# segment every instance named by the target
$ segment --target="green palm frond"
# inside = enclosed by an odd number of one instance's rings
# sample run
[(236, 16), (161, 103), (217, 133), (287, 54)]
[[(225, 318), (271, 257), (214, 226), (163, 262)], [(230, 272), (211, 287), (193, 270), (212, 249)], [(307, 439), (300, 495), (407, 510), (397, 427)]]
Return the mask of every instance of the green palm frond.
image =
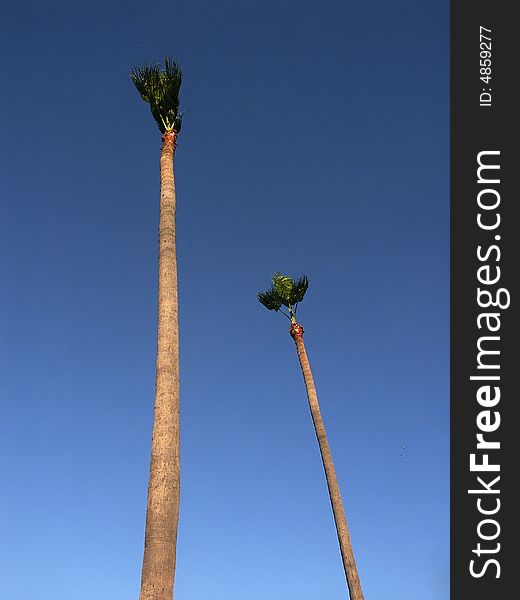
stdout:
[(259, 302), (263, 305), (269, 310), (273, 310), (278, 311), (280, 308), (282, 303), (280, 300), (272, 290), (269, 290), (265, 292), (259, 292), (257, 295)]
[(277, 272), (272, 278), (272, 287), (280, 299), (283, 305), (287, 307), (291, 304), (290, 300), (293, 287), (293, 281), (290, 276), (283, 275)]
[(163, 70), (158, 65), (134, 67), (131, 72), (131, 79), (143, 100), (149, 103), (152, 114), (162, 133), (169, 131), (179, 132), (182, 124), (182, 114), (179, 110), (179, 96), (182, 79), (182, 69), (172, 58), (165, 58)]
[(309, 285), (308, 276), (304, 275), (297, 280), (293, 280), (293, 282), (290, 299), (290, 303), (294, 305), (302, 301), (304, 297)]

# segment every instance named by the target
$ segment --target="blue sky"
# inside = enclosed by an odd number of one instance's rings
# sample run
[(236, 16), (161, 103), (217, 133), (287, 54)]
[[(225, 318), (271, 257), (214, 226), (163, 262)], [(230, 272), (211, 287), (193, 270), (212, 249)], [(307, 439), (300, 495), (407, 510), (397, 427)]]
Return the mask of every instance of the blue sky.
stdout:
[(435, 600), (448, 597), (449, 553), (448, 235), (449, 219), (449, 3), (432, 1), (309, 1), (29, 2), (0, 8), (3, 73), (1, 104), (0, 336), (2, 494), (0, 498), (2, 596), (11, 600), (125, 600), (138, 597), (143, 538), (154, 388), (156, 313), (159, 130), (128, 78), (131, 66), (175, 56), (185, 68), (181, 99), (185, 114), (176, 157), (182, 382), (182, 494), (175, 598), (179, 600), (345, 599), (345, 584), (325, 482), (294, 347), (284, 317), (266, 311), (255, 299), (274, 271), (309, 275), (311, 285), (299, 312), (340, 483), (365, 597), (383, 600)]

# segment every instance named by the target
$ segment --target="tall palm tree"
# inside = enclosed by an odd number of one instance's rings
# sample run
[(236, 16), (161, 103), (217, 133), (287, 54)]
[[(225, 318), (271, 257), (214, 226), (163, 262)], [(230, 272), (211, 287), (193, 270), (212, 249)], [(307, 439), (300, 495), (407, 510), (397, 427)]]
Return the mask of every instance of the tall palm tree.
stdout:
[(177, 136), (181, 128), (182, 115), (179, 111), (179, 94), (182, 78), (182, 70), (175, 61), (166, 57), (163, 70), (158, 65), (133, 68), (131, 78), (143, 100), (149, 103), (152, 114), (162, 134), (162, 147), (160, 157), (159, 281), (158, 286), (158, 330), (155, 403), (145, 531), (145, 541), (140, 594), (140, 600), (171, 600), (173, 596), (180, 494), (180, 444), (179, 417), (180, 411), (179, 372), (178, 290), (175, 234), (176, 197), (174, 175), (174, 157)]
[[(316, 390), (303, 339), (304, 328), (296, 321), (296, 316), (298, 305), (303, 299), (308, 288), (309, 282), (306, 275), (296, 279), (277, 273), (273, 276), (271, 288), (266, 291), (258, 293), (258, 301), (268, 309), (282, 312), (291, 322), (289, 333), (295, 342), (298, 356), (306, 388), (309, 406), (318, 442), (324, 469), (338, 537), (341, 555), (349, 592), (350, 600), (363, 600), (364, 596), (361, 587), (337, 479), (324, 425), (321, 414)], [(282, 307), (286, 307), (287, 313)]]

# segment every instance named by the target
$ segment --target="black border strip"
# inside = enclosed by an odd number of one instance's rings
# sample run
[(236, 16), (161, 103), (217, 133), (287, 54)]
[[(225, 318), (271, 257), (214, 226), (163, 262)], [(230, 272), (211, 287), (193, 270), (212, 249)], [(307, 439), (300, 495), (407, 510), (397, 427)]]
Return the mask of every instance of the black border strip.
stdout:
[[(512, 13), (515, 3), (467, 0), (451, 2), (451, 558), (451, 598), (459, 600), (474, 600), (516, 597), (514, 577), (520, 570), (516, 565), (517, 544), (515, 531), (518, 526), (515, 508), (520, 505), (516, 482), (520, 452), (515, 443), (520, 434), (517, 424), (518, 386), (514, 377), (520, 369), (517, 346), (519, 332), (517, 311), (520, 246), (520, 220), (514, 220), (520, 204), (519, 191), (514, 189), (520, 169), (518, 145), (518, 119), (516, 106), (520, 101), (513, 89), (518, 78), (520, 53), (515, 41), (520, 38)], [(470, 470), (470, 458), (474, 453), (476, 466), (487, 460), (501, 471)], [(491, 38), (491, 57), (486, 56), (486, 45), (481, 48), (480, 26), (492, 30), (483, 34)], [(491, 59), (489, 82), (482, 79), (481, 67), (480, 60)], [(488, 443), (499, 442), (500, 448), (477, 448), (477, 433)], [(480, 161), (500, 169), (482, 169), (478, 178), (479, 155)], [(489, 298), (496, 299), (501, 306), (483, 307)], [(478, 225), (479, 212), (482, 225), (493, 226), (500, 217), (500, 224), (490, 230)], [(486, 351), (497, 351), (501, 354), (483, 353), (478, 361), (479, 345)], [(470, 379), (474, 377), (499, 376), (500, 380)], [(493, 206), (495, 199), (499, 204), (494, 208), (479, 208), (479, 198), (482, 205)], [(500, 279), (494, 283), (482, 283), (496, 279), (499, 267)], [(497, 394), (496, 387), (500, 389), (500, 400), (494, 405)], [(493, 312), (499, 317), (483, 317)], [(482, 290), (479, 306), (478, 287)]]

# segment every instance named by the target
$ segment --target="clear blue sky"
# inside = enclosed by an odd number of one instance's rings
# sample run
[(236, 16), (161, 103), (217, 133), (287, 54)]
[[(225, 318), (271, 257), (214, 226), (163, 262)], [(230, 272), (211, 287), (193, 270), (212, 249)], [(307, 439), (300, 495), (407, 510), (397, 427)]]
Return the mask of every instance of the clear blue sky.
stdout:
[(0, 10), (2, 56), (1, 131), (1, 432), (1, 600), (127, 600), (138, 596), (142, 552), (155, 374), (159, 130), (128, 78), (131, 66), (172, 54), (185, 68), (181, 99), (185, 115), (176, 160), (182, 357), (182, 493), (175, 600), (340, 600), (347, 594), (325, 482), (294, 347), (284, 318), (261, 307), (255, 298), (275, 270), (309, 276), (312, 286), (299, 310), (367, 600), (438, 600), (448, 597), (449, 404), (448, 387), (449, 2), (431, 1), (156, 1), (28, 2), (5, 3)]

